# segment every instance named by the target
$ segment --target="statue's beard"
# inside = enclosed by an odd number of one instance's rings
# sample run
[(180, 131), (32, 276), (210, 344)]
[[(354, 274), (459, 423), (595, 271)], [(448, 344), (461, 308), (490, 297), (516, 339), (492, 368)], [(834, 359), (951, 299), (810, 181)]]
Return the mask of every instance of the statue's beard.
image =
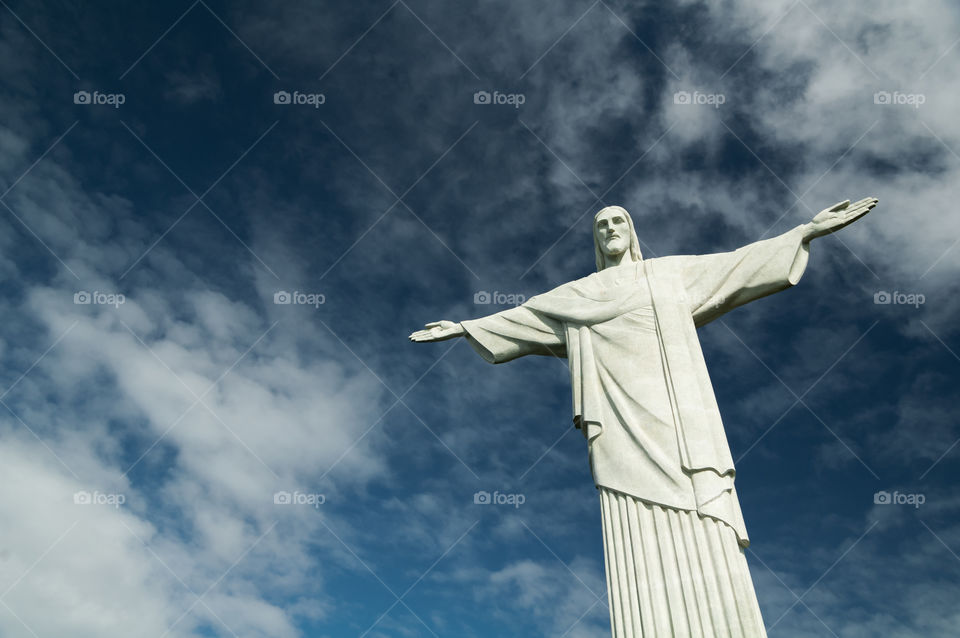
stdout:
[(629, 244), (621, 249), (607, 250), (606, 253), (607, 258), (614, 259), (618, 259), (630, 252), (629, 251)]

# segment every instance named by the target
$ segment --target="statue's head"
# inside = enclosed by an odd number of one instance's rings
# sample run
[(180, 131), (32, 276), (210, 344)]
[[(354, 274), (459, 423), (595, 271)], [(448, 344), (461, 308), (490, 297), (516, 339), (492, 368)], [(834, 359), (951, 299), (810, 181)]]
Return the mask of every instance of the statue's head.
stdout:
[(619, 206), (607, 206), (594, 215), (593, 232), (597, 270), (601, 271), (609, 265), (608, 257), (619, 257), (629, 250), (628, 262), (642, 261), (642, 257), (637, 236), (632, 219), (627, 211)]

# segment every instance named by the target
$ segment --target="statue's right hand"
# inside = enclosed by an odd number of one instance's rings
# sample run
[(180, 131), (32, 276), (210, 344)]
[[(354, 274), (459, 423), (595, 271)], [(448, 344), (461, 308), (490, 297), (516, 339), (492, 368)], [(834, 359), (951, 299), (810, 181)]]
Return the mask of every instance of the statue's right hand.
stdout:
[(459, 324), (451, 321), (441, 320), (442, 321), (427, 323), (424, 328), (426, 329), (412, 333), (409, 337), (410, 340), (416, 342), (426, 342), (441, 341), (461, 336), (465, 334), (463, 327)]

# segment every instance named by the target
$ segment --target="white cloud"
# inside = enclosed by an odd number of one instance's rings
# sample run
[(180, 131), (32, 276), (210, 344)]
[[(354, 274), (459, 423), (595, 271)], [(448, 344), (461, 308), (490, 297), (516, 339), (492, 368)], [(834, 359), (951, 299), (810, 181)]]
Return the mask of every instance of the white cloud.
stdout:
[[(336, 514), (307, 507), (274, 505), (277, 490), (322, 490), (333, 504), (343, 492), (389, 473), (384, 455), (364, 442), (340, 459), (335, 483), (316, 483), (378, 416), (383, 389), (335, 340), (304, 344), (299, 307), (271, 321), (263, 314), (272, 297), (252, 302), (229, 298), (194, 277), (163, 242), (139, 266), (144, 276), (120, 282), (115, 275), (137, 258), (136, 248), (120, 248), (110, 241), (111, 227), (121, 226), (146, 240), (150, 236), (133, 215), (130, 204), (111, 196), (85, 193), (66, 167), (48, 157), (13, 191), (10, 201), (21, 217), (79, 276), (79, 280), (62, 269), (48, 283), (23, 279), (24, 298), (5, 307), (16, 314), (3, 335), (3, 348), (16, 351), (9, 364), (23, 371), (38, 362), (4, 399), (24, 422), (7, 413), (0, 418), (3, 477), (0, 502), (5, 531), (3, 548), (5, 589), (23, 575), (5, 598), (0, 620), (4, 636), (61, 635), (85, 636), (163, 634), (195, 601), (209, 586), (213, 589), (167, 635), (190, 635), (208, 626), (245, 635), (294, 636), (299, 615), (318, 616), (330, 609), (319, 598), (325, 579), (315, 551), (330, 541), (317, 516), (336, 520)], [(127, 300), (120, 307), (74, 304), (76, 291), (122, 291)], [(122, 506), (73, 505), (73, 494), (81, 490), (125, 495)], [(300, 602), (286, 609), (276, 603), (278, 593)], [(16, 332), (29, 326), (27, 341)], [(43, 555), (63, 531), (66, 535)]]

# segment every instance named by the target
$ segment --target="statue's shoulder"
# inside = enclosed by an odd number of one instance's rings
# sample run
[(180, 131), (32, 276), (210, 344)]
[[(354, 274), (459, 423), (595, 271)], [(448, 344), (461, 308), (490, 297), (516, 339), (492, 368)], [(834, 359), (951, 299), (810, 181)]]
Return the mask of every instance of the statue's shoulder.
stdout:
[(656, 268), (671, 267), (680, 264), (689, 259), (697, 255), (670, 255), (660, 257), (652, 258), (644, 260), (646, 263), (651, 265)]
[(697, 258), (697, 255), (671, 255), (667, 256), (659, 257), (643, 260), (648, 267), (648, 272), (653, 272), (663, 276), (680, 272), (693, 260)]
[(564, 285), (568, 286), (579, 285), (594, 283), (599, 281), (599, 273), (596, 272), (592, 272), (587, 275), (578, 279), (573, 280)]
[(597, 273), (591, 273), (586, 276), (563, 283), (535, 296), (538, 298), (553, 297), (560, 296), (564, 297), (571, 296), (583, 296), (586, 292), (597, 289), (601, 287), (600, 281)]
[(583, 293), (583, 292), (602, 288), (602, 281), (599, 272), (592, 272), (585, 276), (571, 281), (561, 285), (556, 288), (557, 291), (566, 291)]

